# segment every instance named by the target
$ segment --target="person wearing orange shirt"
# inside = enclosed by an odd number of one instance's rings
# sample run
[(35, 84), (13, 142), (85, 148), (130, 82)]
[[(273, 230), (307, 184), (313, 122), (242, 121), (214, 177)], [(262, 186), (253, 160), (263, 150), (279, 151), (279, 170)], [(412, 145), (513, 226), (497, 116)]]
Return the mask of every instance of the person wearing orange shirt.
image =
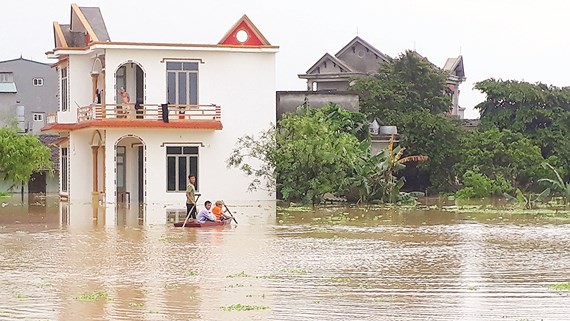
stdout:
[(231, 216), (224, 213), (223, 206), (223, 202), (221, 201), (217, 201), (216, 200), (215, 205), (212, 209), (212, 212), (216, 218), (217, 221), (223, 221), (223, 220), (231, 218)]

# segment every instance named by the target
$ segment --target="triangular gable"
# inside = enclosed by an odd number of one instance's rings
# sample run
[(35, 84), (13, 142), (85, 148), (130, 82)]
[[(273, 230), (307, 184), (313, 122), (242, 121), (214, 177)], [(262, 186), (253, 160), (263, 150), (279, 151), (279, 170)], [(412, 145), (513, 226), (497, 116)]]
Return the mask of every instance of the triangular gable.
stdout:
[(306, 74), (314, 74), (321, 65), (325, 63), (329, 62), (333, 64), (333, 66), (338, 66), (340, 70), (340, 72), (353, 72), (350, 67), (349, 67), (344, 63), (335, 57), (327, 53), (321, 57), (314, 65), (310, 67)]
[(249, 18), (244, 14), (230, 29), (222, 38), (218, 44), (223, 45), (248, 46), (269, 46), (271, 45), (267, 40), (261, 33)]
[(84, 14), (81, 10), (74, 2), (71, 6), (70, 28), (72, 32), (84, 32), (87, 34), (86, 41), (87, 44), (91, 42), (98, 42), (99, 38), (98, 37), (89, 23), (86, 18)]
[(345, 52), (351, 48), (357, 43), (358, 43), (372, 52), (377, 56), (386, 62), (388, 62), (391, 58), (387, 55), (381, 52), (373, 46), (358, 36), (357, 36), (352, 40), (335, 55), (335, 57), (341, 57)]
[(57, 21), (54, 21), (53, 24), (54, 40), (55, 48), (67, 48), (68, 46), (67, 42), (65, 38), (61, 27)]
[(451, 74), (453, 74), (460, 78), (465, 78), (465, 75), (463, 63), (463, 58), (461, 55), (456, 58), (451, 58), (447, 59), (446, 63), (443, 69), (447, 72)]

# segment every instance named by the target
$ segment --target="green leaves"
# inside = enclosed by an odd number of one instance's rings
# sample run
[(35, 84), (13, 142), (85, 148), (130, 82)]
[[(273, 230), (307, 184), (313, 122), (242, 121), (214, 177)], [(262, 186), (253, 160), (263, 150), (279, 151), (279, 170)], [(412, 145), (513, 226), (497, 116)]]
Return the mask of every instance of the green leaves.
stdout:
[(52, 170), (51, 155), (50, 150), (40, 142), (36, 136), (26, 134), (20, 136), (15, 130), (7, 128), (0, 128), (0, 167), (5, 173), (5, 179), (21, 185), (26, 183), (34, 172), (42, 170)]

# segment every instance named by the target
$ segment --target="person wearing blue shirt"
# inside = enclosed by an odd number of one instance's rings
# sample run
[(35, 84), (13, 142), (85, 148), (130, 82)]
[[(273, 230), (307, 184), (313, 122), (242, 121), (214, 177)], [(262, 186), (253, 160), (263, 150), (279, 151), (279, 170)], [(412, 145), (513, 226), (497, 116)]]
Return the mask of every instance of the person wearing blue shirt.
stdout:
[(214, 222), (216, 221), (216, 217), (210, 211), (212, 204), (210, 201), (206, 201), (204, 205), (205, 205), (205, 208), (201, 209), (198, 214), (196, 219), (198, 223), (202, 224), (208, 221)]

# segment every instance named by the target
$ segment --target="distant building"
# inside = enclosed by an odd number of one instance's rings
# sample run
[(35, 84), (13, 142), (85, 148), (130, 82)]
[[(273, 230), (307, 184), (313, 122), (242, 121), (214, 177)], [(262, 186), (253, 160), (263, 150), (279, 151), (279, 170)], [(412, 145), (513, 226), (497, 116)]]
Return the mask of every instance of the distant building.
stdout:
[[(307, 91), (314, 91), (331, 90), (338, 91), (347, 91), (351, 84), (352, 79), (359, 77), (368, 76), (377, 73), (381, 65), (391, 60), (392, 58), (383, 53), (361, 38), (357, 36), (346, 45), (337, 53), (333, 56), (327, 52), (309, 68), (306, 73), (297, 75), (302, 79), (307, 80)], [(452, 106), (450, 106), (450, 114), (463, 119), (463, 114), (464, 108), (459, 107), (459, 85), (466, 80), (463, 63), (463, 58), (461, 55), (455, 58), (448, 58), (442, 70), (448, 73), (447, 85), (453, 93), (452, 100)]]
[(47, 64), (22, 58), (19, 58), (0, 62), (0, 126), (5, 125), (17, 125), (20, 132), (39, 134), (41, 129), (46, 123), (46, 114), (57, 111), (58, 107), (58, 101), (56, 96), (58, 85), (58, 76), (54, 68)]

